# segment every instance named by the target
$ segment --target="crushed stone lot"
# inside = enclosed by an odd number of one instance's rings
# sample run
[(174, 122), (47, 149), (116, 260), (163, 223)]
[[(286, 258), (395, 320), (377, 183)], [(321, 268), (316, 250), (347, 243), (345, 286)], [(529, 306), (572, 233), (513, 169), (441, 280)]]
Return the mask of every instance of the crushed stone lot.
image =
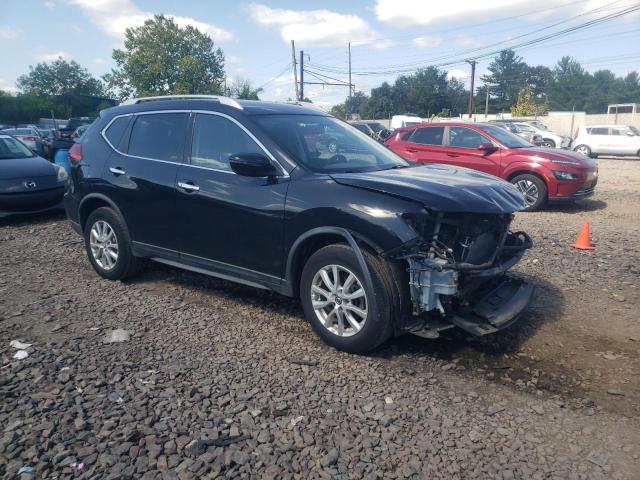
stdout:
[[(537, 243), (515, 270), (537, 284), (536, 298), (521, 320), (504, 332), (479, 340), (451, 330), (435, 341), (408, 336), (393, 340), (370, 356), (355, 356), (330, 349), (313, 333), (296, 301), (270, 293), (155, 264), (127, 283), (100, 279), (91, 268), (82, 245), (61, 213), (0, 220), (0, 475), (4, 478), (346, 478), (637, 479), (640, 474), (640, 249), (640, 160), (600, 159), (600, 181), (595, 196), (572, 204), (550, 206), (542, 212), (518, 214), (515, 228), (528, 231)], [(569, 249), (585, 219), (590, 221), (595, 251)], [(9, 345), (13, 339), (32, 345), (18, 349)], [(27, 358), (13, 359), (17, 351), (27, 351)]]

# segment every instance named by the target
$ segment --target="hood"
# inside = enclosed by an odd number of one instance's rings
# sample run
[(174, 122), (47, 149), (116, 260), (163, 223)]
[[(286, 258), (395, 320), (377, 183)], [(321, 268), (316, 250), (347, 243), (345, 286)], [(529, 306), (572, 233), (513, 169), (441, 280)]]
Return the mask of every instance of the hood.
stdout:
[(597, 167), (597, 162), (593, 159), (577, 152), (574, 152), (570, 150), (554, 149), (541, 147), (533, 147), (529, 148), (524, 148), (512, 149), (508, 155), (516, 155), (520, 156), (525, 155), (531, 157), (539, 157), (543, 161), (555, 161), (566, 162), (575, 166), (590, 169)]
[(0, 159), (0, 179), (4, 180), (22, 178), (32, 178), (50, 176), (57, 176), (57, 172), (53, 164), (41, 157), (35, 156), (35, 157), (12, 159)]
[(524, 199), (514, 186), (494, 176), (466, 168), (435, 164), (423, 166), (361, 173), (339, 173), (330, 175), (337, 183), (380, 192), (416, 201), (428, 208), (436, 211), (493, 214), (511, 213), (524, 208)]

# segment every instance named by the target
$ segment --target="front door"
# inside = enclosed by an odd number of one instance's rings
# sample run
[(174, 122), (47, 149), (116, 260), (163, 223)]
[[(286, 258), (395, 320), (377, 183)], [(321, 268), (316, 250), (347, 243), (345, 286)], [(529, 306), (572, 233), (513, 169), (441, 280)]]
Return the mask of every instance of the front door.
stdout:
[(448, 163), (480, 171), (494, 175), (499, 177), (500, 171), (500, 165), (501, 153), (498, 148), (493, 152), (479, 149), (480, 145), (485, 144), (494, 144), (491, 140), (477, 131), (467, 127), (456, 127), (448, 127)]
[(276, 163), (254, 137), (236, 120), (223, 114), (213, 112), (195, 114), (189, 163), (180, 167), (176, 178), (178, 208), (180, 212), (180, 241), (183, 258), (188, 262), (204, 263), (217, 270), (228, 271), (230, 275), (239, 272), (246, 277), (259, 276), (260, 280), (278, 282), (282, 275), (283, 231), (284, 208), (289, 179), (285, 172), (283, 176), (274, 179), (245, 177), (235, 174), (230, 168), (229, 157), (235, 154), (252, 153), (268, 156)]

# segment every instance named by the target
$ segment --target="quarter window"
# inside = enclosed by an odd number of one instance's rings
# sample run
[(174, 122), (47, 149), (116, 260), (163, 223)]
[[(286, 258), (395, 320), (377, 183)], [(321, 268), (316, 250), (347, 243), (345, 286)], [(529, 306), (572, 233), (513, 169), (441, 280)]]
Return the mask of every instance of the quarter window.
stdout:
[(430, 145), (442, 145), (442, 143), (444, 132), (444, 127), (427, 127), (425, 128), (419, 128), (415, 130), (409, 139), (410, 142), (419, 144)]
[(245, 131), (233, 122), (221, 116), (204, 114), (198, 114), (196, 118), (193, 134), (193, 140), (191, 154), (191, 165), (226, 171), (232, 171), (229, 162), (229, 157), (238, 154), (259, 154), (264, 155), (264, 151)]
[(612, 127), (611, 132), (612, 135), (617, 136), (626, 136), (629, 131), (629, 130), (626, 126), (624, 127)]
[(477, 149), (482, 143), (492, 143), (488, 138), (473, 130), (463, 127), (449, 127), (450, 146), (455, 147), (462, 148)]
[(156, 113), (152, 114), (138, 115), (132, 128), (128, 151), (128, 155), (174, 162), (181, 162), (184, 146), (188, 114), (184, 113)]
[(117, 150), (119, 146), (130, 120), (130, 116), (125, 116), (116, 118), (106, 130), (105, 135), (109, 142), (110, 142)]

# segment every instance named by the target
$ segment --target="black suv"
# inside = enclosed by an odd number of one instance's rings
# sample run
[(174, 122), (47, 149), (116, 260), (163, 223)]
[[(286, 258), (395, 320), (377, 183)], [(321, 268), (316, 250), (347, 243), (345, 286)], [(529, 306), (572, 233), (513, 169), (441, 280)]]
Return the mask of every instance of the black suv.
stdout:
[[(393, 335), (409, 332), (432, 338), (455, 325), (477, 336), (494, 332), (512, 323), (528, 304), (534, 287), (518, 278), (504, 275), (533, 243), (525, 233), (509, 231), (514, 212), (524, 208), (523, 196), (509, 183), (480, 172), (443, 165), (413, 166), (356, 129), (312, 107), (215, 97), (180, 97), (138, 98), (104, 111), (70, 151), (72, 182), (64, 198), (68, 216), (77, 232), (83, 235), (89, 260), (99, 275), (116, 281), (134, 274), (147, 259), (300, 298), (308, 321), (328, 344), (351, 353), (372, 350)], [(318, 148), (317, 131), (337, 131), (346, 141), (337, 153)]]

